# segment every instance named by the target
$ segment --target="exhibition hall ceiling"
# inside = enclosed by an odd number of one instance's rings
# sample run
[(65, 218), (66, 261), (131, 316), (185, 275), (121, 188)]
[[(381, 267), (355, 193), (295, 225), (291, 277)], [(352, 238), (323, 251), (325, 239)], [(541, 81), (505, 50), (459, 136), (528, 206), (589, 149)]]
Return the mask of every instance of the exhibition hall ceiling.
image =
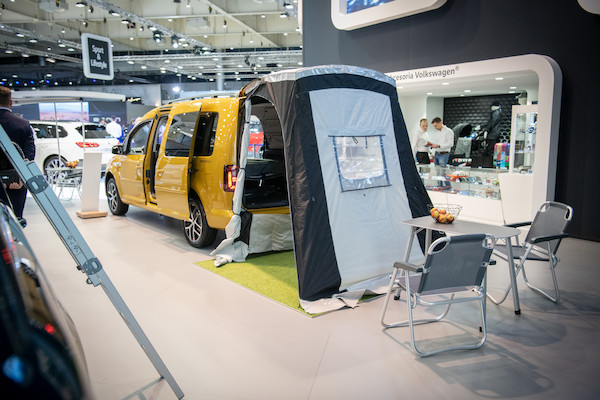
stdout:
[(93, 0), (0, 0), (0, 74), (3, 84), (15, 88), (80, 85), (94, 84), (92, 80), (83, 77), (81, 58), (81, 33), (88, 33), (108, 37), (112, 41), (115, 79), (111, 84), (183, 82), (218, 80), (248, 80), (269, 72), (302, 66), (302, 36), (299, 28), (297, 0)]

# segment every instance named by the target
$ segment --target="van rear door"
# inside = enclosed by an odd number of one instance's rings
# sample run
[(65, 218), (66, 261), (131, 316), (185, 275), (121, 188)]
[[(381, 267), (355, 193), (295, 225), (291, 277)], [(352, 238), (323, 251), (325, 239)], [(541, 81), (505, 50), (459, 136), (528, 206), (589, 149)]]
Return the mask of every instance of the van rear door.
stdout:
[(171, 111), (165, 133), (166, 137), (161, 146), (161, 151), (157, 160), (155, 176), (155, 193), (158, 206), (165, 215), (180, 219), (189, 219), (189, 207), (188, 200), (191, 169), (191, 154), (196, 133), (200, 108), (200, 102), (192, 105), (183, 107), (174, 107)]

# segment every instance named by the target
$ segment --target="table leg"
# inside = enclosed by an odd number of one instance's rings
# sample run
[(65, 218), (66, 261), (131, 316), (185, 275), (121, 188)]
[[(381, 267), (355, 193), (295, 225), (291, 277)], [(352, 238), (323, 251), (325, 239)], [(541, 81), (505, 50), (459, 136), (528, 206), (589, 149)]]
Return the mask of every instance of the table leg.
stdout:
[(514, 311), (516, 315), (521, 313), (519, 300), (518, 293), (515, 269), (511, 239), (507, 238), (506, 242), (507, 246), (508, 260), (507, 260), (511, 282), (514, 306)]

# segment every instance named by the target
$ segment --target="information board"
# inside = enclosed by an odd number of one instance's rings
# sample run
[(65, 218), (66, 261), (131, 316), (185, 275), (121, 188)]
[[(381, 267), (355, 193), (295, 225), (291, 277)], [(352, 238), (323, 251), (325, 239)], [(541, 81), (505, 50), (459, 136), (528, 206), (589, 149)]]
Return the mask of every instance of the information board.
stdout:
[(84, 76), (91, 79), (113, 80), (114, 74), (112, 52), (112, 44), (110, 39), (105, 37), (86, 33), (82, 34), (82, 52)]

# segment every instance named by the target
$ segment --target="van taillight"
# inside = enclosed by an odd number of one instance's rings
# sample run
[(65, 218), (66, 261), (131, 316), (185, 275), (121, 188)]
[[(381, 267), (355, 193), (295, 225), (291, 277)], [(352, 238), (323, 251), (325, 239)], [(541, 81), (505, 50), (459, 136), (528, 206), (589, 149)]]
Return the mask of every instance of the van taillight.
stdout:
[(224, 169), (224, 180), (223, 184), (224, 188), (224, 191), (228, 192), (232, 192), (235, 190), (237, 178), (237, 169), (236, 165), (226, 165)]
[(76, 142), (76, 145), (80, 147), (81, 148), (95, 148), (101, 146), (97, 143), (93, 142)]

